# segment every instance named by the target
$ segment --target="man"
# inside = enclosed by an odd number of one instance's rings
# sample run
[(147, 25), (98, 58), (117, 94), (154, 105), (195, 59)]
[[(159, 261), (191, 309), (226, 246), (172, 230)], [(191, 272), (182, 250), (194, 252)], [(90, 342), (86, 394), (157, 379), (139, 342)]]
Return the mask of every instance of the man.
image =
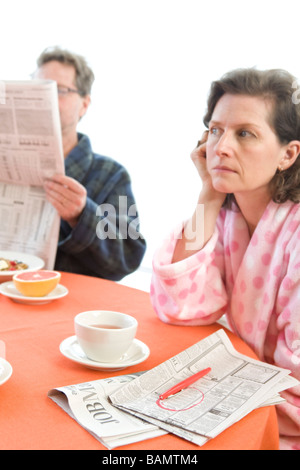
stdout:
[[(94, 80), (94, 74), (82, 56), (70, 52), (56, 47), (44, 51), (37, 60), (38, 67), (33, 77), (39, 79), (48, 79), (56, 81), (58, 91), (63, 147), (65, 162), (65, 176), (57, 175), (44, 183), (47, 198), (57, 210), (61, 218), (60, 232), (55, 269), (100, 277), (113, 280), (119, 280), (137, 269), (143, 257), (146, 246), (144, 239), (137, 230), (137, 212), (129, 217), (128, 212), (124, 210), (124, 199), (128, 208), (135, 207), (135, 201), (132, 193), (130, 177), (124, 167), (112, 159), (93, 153), (88, 136), (76, 132), (77, 124), (89, 108), (91, 88)], [(101, 207), (112, 208), (113, 217), (99, 229), (99, 214), (104, 222), (106, 213), (101, 211)], [(133, 225), (136, 229), (135, 236), (130, 236), (130, 229)], [(129, 230), (124, 235), (124, 225)]]

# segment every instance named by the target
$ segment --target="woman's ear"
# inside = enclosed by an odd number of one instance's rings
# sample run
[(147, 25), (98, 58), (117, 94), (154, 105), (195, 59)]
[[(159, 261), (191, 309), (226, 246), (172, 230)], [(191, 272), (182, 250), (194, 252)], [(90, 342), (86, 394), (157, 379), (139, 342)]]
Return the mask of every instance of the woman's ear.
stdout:
[(293, 165), (297, 158), (300, 153), (300, 141), (296, 140), (294, 140), (289, 142), (286, 146), (286, 148), (285, 153), (283, 157), (280, 161), (280, 165), (279, 166), (280, 170), (283, 171), (287, 169)]

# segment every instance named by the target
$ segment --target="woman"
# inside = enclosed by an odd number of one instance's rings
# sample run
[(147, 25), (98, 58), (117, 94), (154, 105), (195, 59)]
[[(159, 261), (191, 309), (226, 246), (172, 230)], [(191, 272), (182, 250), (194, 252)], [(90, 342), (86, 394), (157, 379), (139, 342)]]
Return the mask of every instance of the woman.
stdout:
[[(243, 69), (228, 73), (220, 80), (212, 83), (204, 123), (208, 129), (199, 145), (191, 155), (202, 181), (198, 203), (192, 218), (178, 228), (154, 256), (151, 292), (152, 303), (159, 317), (165, 322), (184, 325), (204, 325), (216, 322), (225, 312), (231, 329), (253, 348), (261, 360), (289, 369), (296, 378), (300, 379), (300, 160), (300, 107), (293, 102), (295, 78), (283, 70), (260, 71), (253, 69)], [(300, 387), (295, 387), (283, 393), (287, 401), (277, 407), (282, 449), (300, 449)]]

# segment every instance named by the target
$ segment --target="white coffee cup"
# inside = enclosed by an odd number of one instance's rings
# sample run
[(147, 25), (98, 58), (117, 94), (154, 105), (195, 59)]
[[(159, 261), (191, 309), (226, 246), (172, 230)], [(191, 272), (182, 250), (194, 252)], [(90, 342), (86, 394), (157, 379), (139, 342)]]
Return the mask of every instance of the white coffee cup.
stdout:
[(74, 321), (75, 332), (79, 344), (88, 358), (98, 362), (103, 362), (108, 363), (118, 361), (126, 352), (131, 345), (135, 337), (138, 324), (137, 320), (131, 316), (120, 312), (96, 310), (83, 312), (76, 315)]

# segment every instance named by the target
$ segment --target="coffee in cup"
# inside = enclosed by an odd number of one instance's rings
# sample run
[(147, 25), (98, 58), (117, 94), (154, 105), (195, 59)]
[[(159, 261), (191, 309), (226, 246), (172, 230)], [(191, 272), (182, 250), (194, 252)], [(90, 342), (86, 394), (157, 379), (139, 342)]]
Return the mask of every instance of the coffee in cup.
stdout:
[(124, 355), (131, 345), (135, 337), (138, 324), (137, 320), (131, 316), (120, 312), (97, 310), (79, 313), (74, 320), (75, 333), (79, 344), (88, 358), (95, 361), (108, 363), (118, 361)]

